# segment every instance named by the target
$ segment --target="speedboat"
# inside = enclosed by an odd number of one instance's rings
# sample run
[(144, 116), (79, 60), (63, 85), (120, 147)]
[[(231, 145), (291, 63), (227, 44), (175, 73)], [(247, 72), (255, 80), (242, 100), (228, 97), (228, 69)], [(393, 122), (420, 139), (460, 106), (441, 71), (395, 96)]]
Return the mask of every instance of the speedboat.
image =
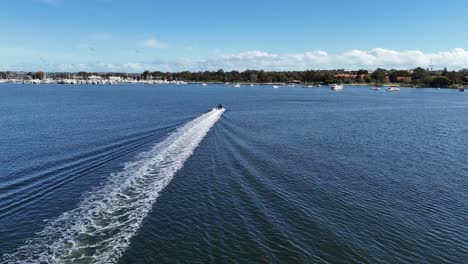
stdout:
[(221, 104), (217, 104), (219, 105), (215, 108), (218, 110), (220, 110), (224, 109), (223, 105)]
[(343, 90), (344, 86), (342, 85), (336, 84), (332, 84), (330, 88), (332, 89), (330, 90), (336, 91)]
[(389, 87), (387, 90), (387, 92), (396, 92), (400, 91), (400, 88), (396, 87)]

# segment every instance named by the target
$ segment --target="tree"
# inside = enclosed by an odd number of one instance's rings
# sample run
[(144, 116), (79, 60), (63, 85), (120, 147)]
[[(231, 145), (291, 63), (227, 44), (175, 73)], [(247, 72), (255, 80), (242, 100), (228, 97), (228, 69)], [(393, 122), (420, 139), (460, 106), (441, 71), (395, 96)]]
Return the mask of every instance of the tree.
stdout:
[(250, 73), (249, 78), (250, 82), (257, 82), (258, 78), (257, 74), (255, 73)]
[(365, 82), (367, 83), (371, 83), (372, 81), (371, 77), (368, 75), (367, 74), (364, 78)]
[(366, 70), (361, 69), (355, 74), (360, 75), (367, 75), (368, 73), (368, 71)]
[(463, 73), (464, 72), (460, 72), (450, 71), (452, 72), (447, 72), (445, 76), (446, 77), (449, 79), (452, 84), (462, 84), (464, 82), (465, 76)]
[(392, 83), (397, 83), (398, 81), (398, 75), (397, 71), (392, 71), (389, 75), (389, 81)]
[(429, 86), (434, 87), (446, 87), (450, 85), (451, 83), (451, 82), (447, 77), (443, 76), (436, 76), (438, 77), (433, 77), (431, 81), (429, 82)]
[(386, 73), (384, 69), (378, 68), (371, 74), (371, 79), (375, 81), (375, 82), (382, 83), (386, 82)]
[(398, 70), (396, 71), (397, 75), (397, 76), (402, 77), (406, 77), (404, 78), (411, 77), (411, 73), (409, 71), (405, 70)]
[(443, 76), (447, 76), (447, 72), (448, 72), (446, 67), (444, 67), (444, 68), (441, 75)]
[(412, 79), (415, 80), (421, 80), (425, 78), (429, 75), (426, 70), (420, 67), (417, 68), (413, 70)]
[(84, 71), (80, 71), (78, 74), (78, 76), (82, 77), (83, 78), (87, 78), (88, 77), (88, 73)]
[(364, 78), (363, 80), (360, 76), (357, 77), (353, 80), (357, 83), (363, 83), (364, 82)]
[(150, 72), (147, 70), (143, 72), (142, 77), (144, 80), (148, 80), (150, 75)]
[(40, 79), (40, 80), (44, 79), (45, 75), (45, 73), (41, 71), (39, 71), (35, 73), (34, 76), (35, 79)]

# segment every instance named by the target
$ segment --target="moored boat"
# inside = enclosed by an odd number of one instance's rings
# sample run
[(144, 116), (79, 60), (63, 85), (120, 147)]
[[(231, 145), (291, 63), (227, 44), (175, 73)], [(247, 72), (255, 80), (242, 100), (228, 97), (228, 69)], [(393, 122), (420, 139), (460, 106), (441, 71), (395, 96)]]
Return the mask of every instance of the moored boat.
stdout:
[(344, 86), (345, 85), (339, 84), (332, 84), (330, 87), (331, 90), (336, 91), (343, 90)]
[(398, 87), (389, 87), (387, 90), (387, 92), (396, 92), (400, 91), (400, 88)]

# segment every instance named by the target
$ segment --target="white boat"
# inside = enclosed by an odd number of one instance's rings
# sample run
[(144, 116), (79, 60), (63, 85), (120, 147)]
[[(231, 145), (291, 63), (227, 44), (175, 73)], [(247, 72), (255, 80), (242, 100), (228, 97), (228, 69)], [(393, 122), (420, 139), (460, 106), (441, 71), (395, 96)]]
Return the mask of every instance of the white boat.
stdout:
[(376, 86), (370, 88), (370, 90), (372, 90), (377, 91), (382, 89), (379, 87), (374, 87)]
[(250, 84), (250, 87), (254, 87), (254, 84)]
[(203, 83), (202, 82), (202, 86), (207, 86), (209, 84)]
[(345, 85), (337, 84), (332, 84), (330, 88), (332, 89), (330, 90), (336, 91), (343, 90), (344, 86)]
[(387, 92), (396, 92), (400, 91), (400, 88), (396, 87), (389, 87), (387, 90)]
[(278, 89), (280, 87), (277, 85), (273, 85), (274, 90), (275, 89)]
[(241, 86), (241, 84), (235, 84), (234, 87), (236, 88), (240, 88)]

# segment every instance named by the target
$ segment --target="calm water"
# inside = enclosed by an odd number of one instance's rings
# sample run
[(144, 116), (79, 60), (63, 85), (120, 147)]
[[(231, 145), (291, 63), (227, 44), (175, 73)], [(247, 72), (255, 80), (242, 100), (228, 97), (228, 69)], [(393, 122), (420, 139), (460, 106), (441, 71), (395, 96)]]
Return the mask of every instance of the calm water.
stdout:
[[(53, 262), (64, 263), (248, 263), (313, 263), (318, 262), (341, 263), (467, 263), (468, 257), (468, 95), (451, 90), (405, 89), (398, 93), (374, 92), (364, 87), (349, 87), (341, 92), (332, 92), (326, 88), (308, 89), (283, 87), (275, 90), (268, 86), (234, 88), (223, 86), (57, 86), (0, 85), (0, 262), (23, 263)], [(226, 105), (228, 112), (208, 111), (219, 103)]]

